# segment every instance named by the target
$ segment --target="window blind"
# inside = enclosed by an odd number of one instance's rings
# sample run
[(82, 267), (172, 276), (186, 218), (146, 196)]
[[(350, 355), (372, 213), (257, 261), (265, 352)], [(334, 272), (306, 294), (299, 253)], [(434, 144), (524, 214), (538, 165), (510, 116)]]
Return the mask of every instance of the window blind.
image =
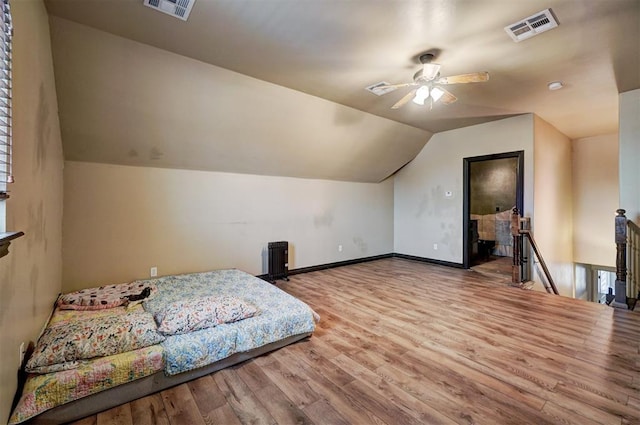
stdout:
[(0, 0), (0, 197), (6, 197), (6, 183), (13, 183), (12, 166), (12, 120), (11, 109), (12, 87), (12, 71), (11, 67), (12, 53), (12, 38), (13, 32), (9, 0)]

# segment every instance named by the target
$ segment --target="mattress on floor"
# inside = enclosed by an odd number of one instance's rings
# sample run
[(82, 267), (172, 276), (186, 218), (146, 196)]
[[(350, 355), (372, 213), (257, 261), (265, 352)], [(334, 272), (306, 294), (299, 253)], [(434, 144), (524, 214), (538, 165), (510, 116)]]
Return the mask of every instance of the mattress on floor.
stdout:
[(314, 332), (315, 326), (314, 313), (308, 305), (271, 284), (244, 272), (234, 269), (170, 276), (151, 280), (157, 285), (158, 293), (150, 300), (143, 303), (145, 310), (155, 315), (164, 310), (172, 303), (185, 300), (220, 295), (232, 295), (250, 303), (259, 310), (254, 317), (185, 334), (168, 336), (161, 344), (165, 353), (165, 374), (172, 375), (194, 369), (217, 361), (239, 352), (244, 352), (291, 336)]
[(69, 406), (73, 401), (98, 394), (106, 390), (119, 391), (116, 387), (160, 372), (169, 377), (192, 376), (181, 373), (209, 366), (235, 355), (244, 358), (242, 353), (261, 353), (261, 347), (281, 347), (280, 341), (294, 341), (313, 332), (318, 317), (308, 305), (274, 286), (247, 273), (234, 269), (163, 277), (142, 282), (157, 284), (157, 292), (142, 304), (131, 307), (118, 307), (95, 311), (63, 310), (56, 308), (48, 326), (56, 326), (69, 322), (106, 318), (112, 315), (121, 315), (146, 311), (154, 315), (165, 310), (167, 306), (177, 301), (196, 300), (211, 296), (233, 296), (255, 306), (257, 310), (254, 316), (238, 321), (178, 335), (167, 335), (165, 340), (159, 344), (118, 354), (81, 361), (78, 368), (50, 373), (29, 375), (18, 404), (11, 416), (9, 424), (17, 424), (58, 406)]

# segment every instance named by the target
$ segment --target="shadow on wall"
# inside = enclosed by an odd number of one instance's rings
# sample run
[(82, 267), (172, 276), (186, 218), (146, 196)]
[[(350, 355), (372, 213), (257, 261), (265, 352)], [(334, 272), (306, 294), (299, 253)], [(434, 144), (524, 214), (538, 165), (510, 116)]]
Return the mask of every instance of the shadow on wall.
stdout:
[(51, 128), (49, 123), (50, 121), (50, 109), (47, 100), (46, 90), (43, 82), (41, 83), (39, 91), (39, 97), (37, 115), (37, 137), (35, 149), (35, 158), (34, 169), (37, 170), (42, 171), (47, 157), (47, 142), (50, 138)]
[(335, 109), (335, 111), (333, 123), (337, 126), (347, 126), (355, 124), (360, 122), (364, 119), (365, 115), (360, 111), (353, 109), (345, 107), (342, 105), (338, 105)]

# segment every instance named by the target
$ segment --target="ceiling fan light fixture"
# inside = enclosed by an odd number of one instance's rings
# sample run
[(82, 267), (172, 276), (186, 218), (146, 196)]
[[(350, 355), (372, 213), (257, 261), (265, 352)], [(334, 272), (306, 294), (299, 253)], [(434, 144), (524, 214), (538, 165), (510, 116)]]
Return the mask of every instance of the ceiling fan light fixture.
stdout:
[(395, 110), (400, 108), (411, 101), (418, 105), (424, 106), (428, 99), (431, 98), (429, 102), (430, 108), (433, 108), (433, 104), (438, 101), (445, 105), (449, 105), (457, 101), (458, 98), (440, 85), (459, 84), (485, 82), (489, 80), (489, 73), (485, 71), (443, 77), (439, 77), (440, 73), (440, 64), (432, 62), (435, 57), (433, 53), (424, 53), (419, 58), (422, 68), (417, 71), (413, 77), (413, 81), (397, 84), (378, 86), (381, 88), (397, 89), (407, 87), (414, 88), (406, 94), (390, 107)]
[(422, 86), (416, 90), (415, 96), (413, 100), (414, 103), (422, 106), (424, 105), (426, 100), (429, 96), (429, 88), (426, 86)]
[(440, 70), (441, 65), (436, 63), (432, 63), (431, 62), (423, 64), (423, 68), (422, 77), (429, 81), (430, 81), (436, 78)]
[(434, 102), (436, 102), (443, 96), (444, 92), (443, 90), (437, 87), (434, 87), (431, 91), (431, 93), (430, 94)]

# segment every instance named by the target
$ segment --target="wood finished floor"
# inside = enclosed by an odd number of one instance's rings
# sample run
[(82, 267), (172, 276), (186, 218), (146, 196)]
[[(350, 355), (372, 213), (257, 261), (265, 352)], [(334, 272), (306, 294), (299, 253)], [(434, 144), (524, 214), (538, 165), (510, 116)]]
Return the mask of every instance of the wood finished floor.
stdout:
[(74, 424), (335, 424), (640, 424), (640, 315), (592, 303), (508, 287), (477, 272), (442, 267), (394, 258), (300, 275), (277, 286), (307, 302), (323, 317), (313, 337), (272, 353), (84, 419)]
[(489, 260), (472, 266), (472, 269), (476, 272), (480, 274), (485, 278), (493, 283), (499, 283), (507, 285), (511, 285), (512, 275), (512, 264), (513, 260), (512, 257), (501, 257), (491, 256)]

